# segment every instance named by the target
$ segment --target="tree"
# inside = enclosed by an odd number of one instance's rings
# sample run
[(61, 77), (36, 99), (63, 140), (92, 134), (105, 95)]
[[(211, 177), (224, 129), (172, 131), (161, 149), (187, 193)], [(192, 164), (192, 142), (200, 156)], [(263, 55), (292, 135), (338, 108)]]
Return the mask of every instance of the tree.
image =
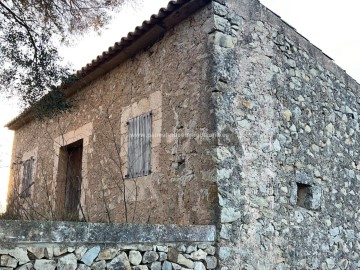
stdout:
[(100, 30), (111, 18), (111, 11), (123, 4), (126, 0), (10, 0), (0, 0), (0, 81), (0, 93), (17, 94), (22, 98), (24, 106), (31, 105), (50, 90), (65, 82), (72, 72), (69, 66), (65, 65), (58, 53), (57, 46), (62, 43), (68, 42), (71, 36), (82, 34), (88, 30)]

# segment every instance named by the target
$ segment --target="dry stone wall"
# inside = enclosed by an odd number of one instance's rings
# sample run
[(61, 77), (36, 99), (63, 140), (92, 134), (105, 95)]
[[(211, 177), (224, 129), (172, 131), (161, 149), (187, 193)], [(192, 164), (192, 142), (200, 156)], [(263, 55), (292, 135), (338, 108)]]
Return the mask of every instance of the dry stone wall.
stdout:
[(180, 270), (193, 269), (198, 270), (213, 269), (217, 268), (217, 260), (215, 256), (215, 230), (214, 226), (202, 226), (184, 227), (156, 225), (116, 225), (83, 223), (47, 222), (39, 222), (1, 221), (0, 226), (1, 235), (0, 246), (0, 269), (20, 269), (51, 270), (55, 269), (80, 270), (92, 269), (96, 270), (109, 269), (136, 270)]
[(214, 47), (213, 98), (216, 105), (216, 118), (219, 140), (216, 155), (218, 162), (219, 201), (221, 208), (219, 231), (219, 254), (221, 269), (360, 269), (359, 193), (360, 189), (359, 154), (359, 85), (317, 48), (256, 1), (219, 1), (213, 1), (216, 31), (209, 38)]
[(217, 259), (214, 255), (215, 251), (215, 246), (207, 243), (198, 243), (188, 244), (179, 243), (177, 244), (145, 245), (120, 245), (108, 247), (81, 245), (56, 245), (44, 244), (32, 246), (32, 245), (17, 247), (13, 249), (4, 248), (0, 248), (0, 265), (1, 269), (20, 269), (51, 270), (55, 269), (82, 270), (92, 269), (96, 270), (111, 269), (134, 270), (178, 270), (193, 269), (198, 270), (215, 269), (217, 265)]

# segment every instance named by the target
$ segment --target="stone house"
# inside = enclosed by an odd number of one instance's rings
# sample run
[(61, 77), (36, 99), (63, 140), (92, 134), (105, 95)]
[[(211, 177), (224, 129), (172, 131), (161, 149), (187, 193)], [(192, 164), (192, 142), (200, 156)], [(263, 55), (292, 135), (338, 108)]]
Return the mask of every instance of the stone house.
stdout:
[(62, 91), (76, 107), (47, 121), (36, 120), (31, 108), (9, 123), (7, 127), (15, 131), (12, 168), (8, 200), (26, 218), (83, 220), (97, 222), (183, 224), (215, 224), (217, 228), (217, 252), (221, 269), (360, 269), (359, 194), (360, 185), (359, 140), (360, 86), (327, 56), (272, 12), (255, 0), (175, 0), (81, 70), (75, 82)]

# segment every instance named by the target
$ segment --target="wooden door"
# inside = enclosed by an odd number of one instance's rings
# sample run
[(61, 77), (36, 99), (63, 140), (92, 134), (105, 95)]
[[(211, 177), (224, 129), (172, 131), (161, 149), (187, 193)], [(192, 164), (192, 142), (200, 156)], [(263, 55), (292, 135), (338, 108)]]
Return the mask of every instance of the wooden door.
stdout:
[(67, 147), (67, 157), (68, 155), (67, 162), (66, 180), (65, 189), (65, 214), (67, 219), (77, 220), (79, 217), (79, 208), (81, 192), (82, 168), (82, 155), (83, 147), (81, 143), (80, 145), (72, 146)]

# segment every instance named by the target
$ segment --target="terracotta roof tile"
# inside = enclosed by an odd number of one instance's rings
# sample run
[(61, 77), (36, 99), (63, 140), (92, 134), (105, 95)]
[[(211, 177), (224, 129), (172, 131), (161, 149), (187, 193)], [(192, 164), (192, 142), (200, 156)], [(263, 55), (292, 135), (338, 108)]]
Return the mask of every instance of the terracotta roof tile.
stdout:
[(90, 72), (113, 55), (122, 50), (123, 48), (143, 34), (152, 26), (161, 22), (163, 18), (164, 18), (181, 6), (190, 1), (191, 0), (179, 0), (175, 1), (170, 1), (166, 8), (161, 8), (158, 13), (151, 15), (150, 20), (144, 20), (141, 26), (137, 26), (133, 32), (129, 32), (127, 36), (122, 38), (120, 42), (116, 42), (113, 46), (109, 47), (107, 51), (105, 51), (90, 63), (85, 66), (79, 70), (76, 74), (78, 78), (84, 77)]

